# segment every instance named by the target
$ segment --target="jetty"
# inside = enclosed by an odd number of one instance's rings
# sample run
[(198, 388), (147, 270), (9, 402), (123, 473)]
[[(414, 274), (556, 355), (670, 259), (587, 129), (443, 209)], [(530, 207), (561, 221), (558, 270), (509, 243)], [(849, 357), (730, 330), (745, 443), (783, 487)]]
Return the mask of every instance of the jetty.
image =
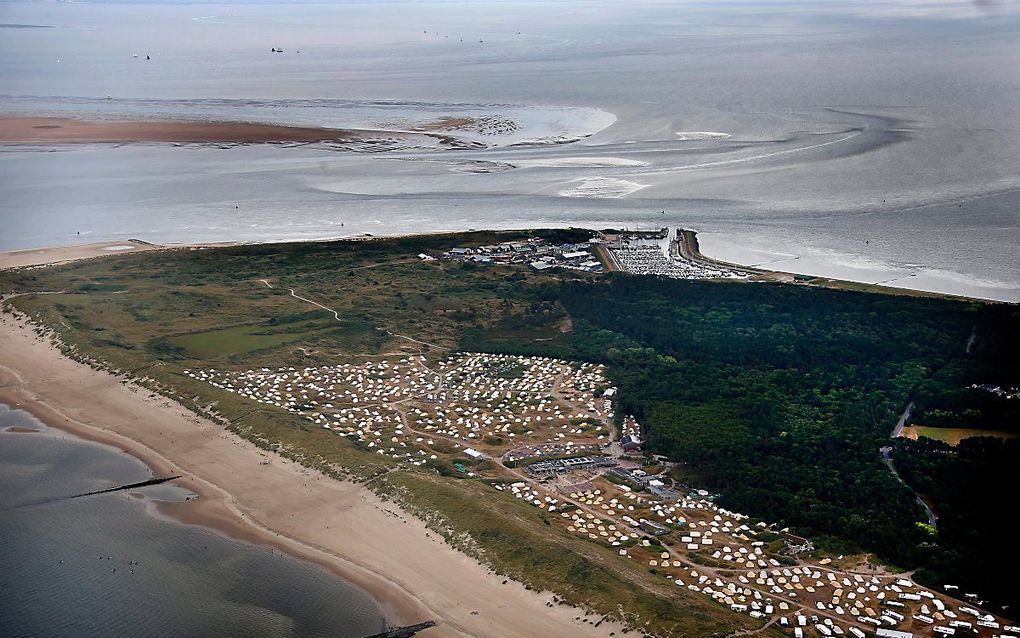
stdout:
[(412, 625), (390, 629), (381, 633), (371, 635), (365, 638), (410, 638), (419, 632), (426, 629), (436, 626), (436, 621), (427, 621)]
[(52, 497), (40, 500), (28, 502), (13, 506), (15, 508), (35, 506), (86, 497), (133, 489), (162, 484), (182, 477), (179, 475), (171, 475), (173, 476), (157, 477), (143, 481), (89, 492), (70, 495)]

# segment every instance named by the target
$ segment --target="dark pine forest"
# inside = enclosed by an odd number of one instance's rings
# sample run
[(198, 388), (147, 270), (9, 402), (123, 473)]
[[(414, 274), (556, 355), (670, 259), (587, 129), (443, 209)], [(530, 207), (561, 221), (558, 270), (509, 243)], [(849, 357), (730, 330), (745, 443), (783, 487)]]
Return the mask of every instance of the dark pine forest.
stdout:
[[(900, 568), (917, 569), (916, 578), (932, 586), (955, 583), (1000, 605), (1020, 604), (1005, 575), (1019, 567), (1016, 551), (1006, 559), (1008, 522), (1020, 498), (1020, 481), (1007, 468), (1020, 465), (1020, 446), (995, 439), (954, 448), (928, 440), (897, 440), (892, 455), (909, 488), (892, 476), (879, 453), (908, 403), (915, 402), (914, 419), (940, 415), (931, 425), (1020, 429), (1013, 403), (989, 400), (990, 393), (969, 388), (973, 384), (1017, 384), (1020, 312), (1013, 306), (758, 283), (735, 284), (614, 275), (600, 281), (570, 281), (535, 288), (505, 286), (504, 295), (529, 302), (525, 311), (508, 314), (496, 328), (470, 330), (463, 339), (465, 348), (550, 355), (606, 363), (610, 379), (619, 389), (618, 414), (633, 414), (643, 426), (649, 450), (677, 460), (676, 480), (717, 493), (720, 505), (790, 527), (833, 552), (867, 551)], [(574, 326), (568, 338), (551, 341), (529, 340), (530, 328), (567, 319)], [(925, 528), (926, 514), (916, 500), (914, 490), (927, 496), (941, 514), (937, 531)]]

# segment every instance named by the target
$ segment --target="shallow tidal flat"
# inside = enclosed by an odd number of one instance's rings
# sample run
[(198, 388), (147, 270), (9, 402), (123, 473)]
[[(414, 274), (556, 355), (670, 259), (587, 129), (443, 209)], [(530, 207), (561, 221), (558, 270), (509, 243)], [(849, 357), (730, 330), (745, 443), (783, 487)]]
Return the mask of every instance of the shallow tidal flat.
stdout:
[(231, 541), (198, 527), (177, 523), (154, 513), (157, 503), (176, 503), (176, 508), (187, 508), (188, 491), (169, 485), (70, 499), (66, 496), (144, 480), (151, 475), (145, 464), (113, 448), (77, 439), (44, 425), (29, 414), (0, 404), (0, 533), (6, 548), (0, 555), (4, 585), (0, 590), (0, 634), (7, 636), (163, 636), (200, 635), (237, 636), (322, 636), (356, 638), (381, 630), (383, 619), (379, 609), (365, 594), (324, 571), (262, 547)]

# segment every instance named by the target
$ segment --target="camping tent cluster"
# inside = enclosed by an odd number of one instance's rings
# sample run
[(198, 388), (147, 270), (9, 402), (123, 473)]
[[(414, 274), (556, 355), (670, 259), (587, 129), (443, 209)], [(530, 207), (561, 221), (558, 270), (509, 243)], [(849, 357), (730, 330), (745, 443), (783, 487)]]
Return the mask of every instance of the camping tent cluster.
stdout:
[(422, 357), (406, 357), (394, 362), (386, 361), (304, 368), (284, 367), (274, 369), (264, 368), (249, 371), (187, 370), (184, 374), (262, 403), (272, 405), (295, 413), (320, 415), (353, 406), (392, 402), (409, 398), (413, 390), (424, 381), (421, 373)]
[[(950, 635), (947, 631), (970, 628), (984, 632), (1002, 627), (1002, 621), (953, 600), (948, 601), (902, 577), (837, 571), (821, 564), (784, 566), (765, 542), (775, 540), (774, 527), (762, 522), (751, 524), (745, 515), (721, 508), (711, 501), (695, 494), (675, 500), (659, 499), (624, 485), (611, 484), (604, 479), (597, 479), (586, 489), (573, 488), (559, 504), (556, 493), (542, 494), (543, 486), (520, 486), (530, 503), (543, 504), (555, 502), (566, 530), (588, 540), (615, 548), (623, 559), (637, 560), (678, 586), (705, 594), (741, 613), (746, 613), (757, 619), (775, 618), (782, 627), (792, 628), (803, 622), (801, 635), (837, 636), (850, 635), (860, 638), (866, 629), (912, 630), (923, 635)], [(670, 535), (668, 548), (656, 540), (664, 529)]]
[[(607, 387), (602, 367), (551, 359), (461, 352), (431, 364), (418, 355), (330, 366), (239, 371), (195, 370), (186, 375), (258, 402), (292, 412), (401, 464), (422, 465), (442, 454), (483, 459), (511, 448), (523, 451), (571, 451), (598, 444), (607, 437), (615, 390)], [(653, 489), (653, 476), (632, 486), (616, 484), (603, 477), (590, 479), (585, 489), (526, 481), (493, 486), (532, 506), (561, 514), (552, 520), (573, 534), (616, 549), (622, 560), (638, 560), (672, 583), (709, 596), (757, 619), (776, 618), (780, 626), (820, 636), (863, 635), (863, 629), (916, 632), (926, 636), (952, 635), (958, 630), (972, 630), (982, 637), (1011, 633), (1001, 620), (952, 599), (945, 600), (903, 578), (835, 571), (825, 561), (809, 565), (785, 566), (778, 561), (775, 529), (762, 521), (751, 526), (744, 515), (720, 508), (702, 491), (666, 499)], [(622, 435), (639, 439), (638, 424), (626, 419)]]
[(503, 455), (504, 462), (520, 462), (524, 460), (536, 460), (548, 457), (560, 458), (595, 455), (600, 453), (599, 445), (586, 443), (576, 443), (570, 439), (562, 442), (545, 443), (534, 445), (521, 445), (510, 450)]
[[(588, 511), (563, 512), (561, 516), (569, 519), (568, 531), (587, 536), (591, 540), (605, 542), (614, 547), (618, 547), (632, 539), (636, 538), (635, 532), (626, 532), (614, 520), (604, 520)], [(570, 493), (570, 497), (591, 509), (602, 510), (608, 513), (618, 511), (634, 511), (635, 505), (626, 505), (617, 498), (606, 499), (601, 489), (594, 489)], [(632, 492), (625, 492), (624, 496), (634, 500), (640, 500)], [(624, 516), (624, 521), (629, 517)]]
[(594, 391), (606, 384), (603, 367), (586, 363), (576, 364), (550, 358), (489, 354), (462, 353), (444, 359), (436, 367), (438, 378), (437, 391), (428, 393), (407, 410), (408, 419), (414, 429), (456, 440), (495, 447), (522, 442), (570, 442), (605, 439), (609, 434), (605, 421), (612, 416), (611, 400), (595, 398)]
[[(546, 495), (522, 481), (513, 483), (509, 485), (509, 492), (515, 497), (533, 505), (541, 509), (546, 509), (551, 512), (555, 512), (560, 501), (546, 493)], [(495, 484), (496, 489), (502, 491), (505, 489), (501, 484)]]
[(264, 368), (244, 371), (203, 370), (185, 371), (188, 376), (255, 401), (299, 414), (325, 429), (356, 440), (377, 453), (418, 466), (436, 457), (432, 449), (438, 437), (454, 443), (455, 449), (467, 444), (500, 448), (521, 442), (593, 443), (608, 436), (607, 420), (612, 417), (611, 399), (595, 397), (596, 391), (605, 388), (604, 368), (589, 363), (575, 364), (557, 359), (474, 353), (458, 353), (442, 359), (431, 369), (425, 357), (419, 355), (329, 366)]
[(419, 386), (429, 386), (422, 357), (406, 357), (395, 361), (385, 361), (302, 368), (286, 367), (235, 372), (212, 370), (184, 371), (187, 376), (208, 382), (216, 387), (301, 415), (325, 429), (354, 437), (376, 453), (414, 465), (422, 465), (429, 459), (438, 458), (422, 447), (423, 439), (410, 442), (399, 412), (391, 408), (394, 403), (409, 399)]

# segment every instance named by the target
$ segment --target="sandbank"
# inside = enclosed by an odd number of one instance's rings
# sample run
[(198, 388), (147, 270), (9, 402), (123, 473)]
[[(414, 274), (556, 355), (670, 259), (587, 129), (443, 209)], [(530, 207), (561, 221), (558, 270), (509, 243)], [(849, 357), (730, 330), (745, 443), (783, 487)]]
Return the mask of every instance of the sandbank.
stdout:
[(15, 144), (121, 143), (145, 142), (180, 143), (255, 143), (278, 142), (346, 142), (355, 138), (357, 134), (349, 130), (239, 122), (212, 122), (177, 120), (90, 120), (56, 117), (34, 117), (0, 116), (0, 143)]
[(57, 247), (19, 250), (7, 252), (0, 252), (0, 270), (6, 269), (55, 264), (111, 255), (152, 250), (161, 246), (138, 240), (126, 240), (124, 241), (108, 241)]

